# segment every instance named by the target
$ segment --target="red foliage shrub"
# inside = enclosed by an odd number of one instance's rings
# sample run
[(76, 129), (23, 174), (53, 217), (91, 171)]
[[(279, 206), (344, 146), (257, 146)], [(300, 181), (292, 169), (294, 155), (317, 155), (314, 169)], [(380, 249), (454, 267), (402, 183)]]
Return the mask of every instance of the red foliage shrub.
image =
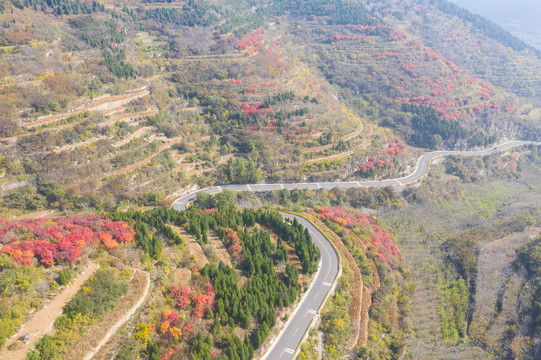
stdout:
[(173, 285), (169, 290), (169, 291), (173, 298), (175, 298), (177, 302), (176, 306), (182, 309), (186, 308), (190, 303), (190, 294), (192, 293), (192, 289), (188, 286), (186, 285), (179, 288), (177, 285)]
[(388, 154), (392, 156), (395, 155), (401, 155), (404, 148), (405, 148), (405, 144), (401, 143), (399, 139), (397, 138), (391, 139), (393, 138), (389, 138), (387, 139), (388, 145)]
[(270, 131), (277, 130), (278, 128), (275, 124), (277, 123), (277, 119), (274, 119), (269, 122), (269, 123), (265, 128), (265, 129)]
[(264, 115), (268, 113), (268, 112), (272, 112), (275, 111), (271, 108), (273, 107), (265, 108), (261, 108), (261, 104), (259, 103), (247, 104), (249, 103), (243, 103), (242, 106), (242, 111), (247, 115), (252, 115), (256, 113), (259, 113)]
[(240, 239), (238, 236), (237, 232), (229, 228), (225, 228), (226, 233), (227, 241), (230, 245), (228, 251), (232, 254), (239, 253), (243, 250), (240, 244)]
[(57, 261), (72, 263), (80, 257), (83, 249), (99, 241), (110, 249), (121, 243), (133, 242), (136, 233), (131, 226), (124, 222), (111, 222), (104, 217), (92, 215), (84, 217), (79, 216), (50, 219), (40, 218), (30, 220), (6, 221), (0, 221), (0, 244), (3, 245), (0, 252), (10, 255), (13, 261), (22, 264), (31, 264), (34, 257), (38, 259), (40, 263), (47, 267), (51, 266)]
[(179, 316), (177, 312), (173, 311), (172, 311), (170, 315), (168, 317), (169, 322), (172, 323), (173, 323), (178, 320)]
[[(362, 213), (352, 209), (337, 207), (329, 207), (321, 206), (313, 212), (318, 214), (321, 220), (331, 221), (344, 227), (351, 229), (355, 232), (362, 235), (364, 234), (366, 245), (375, 252), (375, 255), (381, 262), (392, 263), (391, 257), (395, 257), (400, 256), (397, 246), (393, 242), (390, 232), (386, 229), (379, 226), (377, 218)], [(381, 163), (379, 159), (378, 165)]]
[(246, 50), (250, 48), (252, 46), (262, 41), (264, 37), (260, 36), (264, 33), (264, 28), (261, 28), (247, 35), (240, 40), (237, 44), (237, 48), (240, 50)]

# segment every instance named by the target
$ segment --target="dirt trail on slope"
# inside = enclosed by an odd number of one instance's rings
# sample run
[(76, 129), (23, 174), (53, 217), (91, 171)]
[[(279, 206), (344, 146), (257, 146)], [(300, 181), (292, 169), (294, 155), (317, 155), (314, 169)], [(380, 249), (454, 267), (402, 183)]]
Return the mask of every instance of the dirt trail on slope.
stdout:
[[(358, 129), (351, 133), (345, 135), (340, 138), (341, 141), (348, 141), (358, 136), (364, 130), (364, 126), (362, 121), (359, 117), (359, 125)], [(304, 150), (305, 153), (309, 153), (316, 152), (324, 150), (331, 148), (334, 144), (329, 144), (321, 146)]]
[(209, 263), (201, 247), (194, 237), (187, 233), (184, 229), (179, 227), (173, 226), (173, 228), (185, 241), (187, 247), (191, 254), (195, 256), (197, 270), (202, 268)]
[[(55, 296), (49, 304), (35, 313), (28, 322), (23, 325), (19, 332), (7, 341), (4, 348), (0, 353), (0, 359), (19, 360), (24, 360), (28, 351), (34, 348), (35, 344), (42, 336), (50, 331), (56, 318), (61, 314), (63, 308), (78, 291), (84, 283), (95, 271), (99, 265), (95, 263), (91, 263), (88, 268), (61, 293)], [(17, 340), (25, 333), (30, 333), (30, 338), (25, 342)], [(12, 345), (13, 350), (9, 350), (10, 345)]]
[(359, 126), (357, 130), (349, 134), (342, 137), (341, 140), (344, 141), (348, 141), (353, 138), (357, 136), (362, 132), (364, 128), (362, 120), (359, 118), (358, 117)]
[(217, 233), (212, 230), (211, 229), (208, 233), (208, 238), (209, 244), (213, 245), (216, 249), (216, 251), (217, 257), (227, 265), (231, 265), (230, 255), (224, 245), (222, 241), (219, 237)]
[(170, 148), (174, 145), (174, 142), (181, 139), (181, 137), (174, 138), (170, 139), (164, 139), (160, 138), (156, 138), (152, 139), (152, 142), (159, 140), (163, 140), (167, 142), (163, 144), (155, 151), (155, 153), (145, 158), (125, 167), (111, 171), (105, 174), (106, 177), (115, 176), (132, 171), (152, 160), (166, 150)]
[(351, 155), (357, 150), (362, 149), (368, 147), (371, 143), (372, 141), (373, 129), (370, 125), (369, 130), (368, 139), (359, 145), (355, 146), (355, 148), (351, 150), (344, 152), (327, 156), (308, 160), (306, 162), (310, 164), (327, 160), (334, 160), (346, 157)]
[(136, 131), (125, 138), (112, 145), (114, 147), (120, 147), (128, 143), (134, 139), (138, 137), (142, 137), (152, 129), (152, 127), (144, 127), (137, 130)]
[(143, 111), (134, 113), (130, 113), (117, 115), (105, 121), (100, 124), (99, 125), (100, 129), (102, 127), (109, 126), (119, 121), (123, 121), (129, 123), (138, 118), (148, 116), (153, 116), (157, 114), (158, 113), (158, 109), (150, 109)]
[(145, 89), (135, 92), (117, 96), (111, 96), (107, 95), (97, 98), (89, 104), (68, 112), (45, 116), (41, 117), (34, 121), (24, 124), (23, 127), (30, 128), (49, 123), (65, 119), (73, 115), (76, 115), (85, 111), (99, 111), (110, 112), (121, 107), (134, 100), (149, 94), (149, 91)]
[[(128, 294), (120, 299), (117, 305), (113, 311), (87, 331), (81, 341), (72, 347), (71, 351), (67, 354), (66, 358), (71, 359), (79, 359), (90, 360), (129, 319), (143, 303), (149, 291), (150, 285), (150, 277), (148, 273), (137, 270), (133, 277), (130, 290)], [(126, 308), (131, 306), (126, 313)]]
[(106, 136), (97, 136), (99, 137), (92, 138), (82, 142), (79, 142), (62, 146), (53, 150), (53, 152), (58, 153), (62, 152), (63, 151), (68, 151), (81, 147), (91, 144), (100, 140), (108, 139), (108, 137)]
[(197, 55), (184, 57), (179, 60), (184, 61), (188, 61), (212, 59), (240, 59), (248, 57), (243, 55), (245, 54), (241, 54), (229, 53), (230, 54), (226, 54), (204, 55)]

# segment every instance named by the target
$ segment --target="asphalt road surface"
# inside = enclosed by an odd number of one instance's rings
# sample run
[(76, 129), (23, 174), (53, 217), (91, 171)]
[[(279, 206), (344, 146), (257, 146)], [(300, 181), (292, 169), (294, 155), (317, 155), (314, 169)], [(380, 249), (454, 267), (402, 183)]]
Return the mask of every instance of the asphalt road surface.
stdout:
[(429, 164), (434, 158), (451, 155), (473, 156), (474, 155), (486, 155), (508, 149), (517, 146), (530, 144), (541, 145), (541, 142), (514, 140), (485, 150), (471, 151), (436, 151), (424, 154), (419, 159), (416, 167), (413, 173), (407, 176), (395, 179), (375, 180), (344, 182), (327, 182), (305, 183), (289, 183), (267, 184), (234, 184), (218, 186), (204, 189), (183, 196), (173, 202), (173, 209), (182, 210), (186, 209), (187, 204), (197, 198), (197, 193), (202, 192), (209, 194), (216, 194), (226, 189), (233, 191), (268, 191), (284, 189), (294, 190), (295, 189), (310, 189), (314, 190), (321, 189), (368, 187), (381, 187), (393, 185), (404, 185), (415, 182), (423, 178), (428, 172)]
[[(307, 331), (323, 306), (328, 294), (332, 291), (334, 282), (339, 273), (339, 257), (334, 248), (326, 237), (306, 219), (293, 215), (282, 213), (283, 218), (297, 217), (298, 221), (310, 231), (313, 240), (320, 250), (321, 254), (321, 259), (318, 272), (310, 288), (278, 337), (264, 356), (262, 360), (288, 360), (293, 359)], [(225, 189), (233, 191), (268, 191), (284, 189), (321, 189), (367, 187), (378, 187), (394, 185), (404, 185), (418, 181), (428, 173), (430, 163), (434, 158), (451, 155), (471, 156), (476, 155), (486, 155), (508, 149), (517, 146), (530, 144), (541, 145), (540, 142), (523, 141), (515, 140), (485, 150), (473, 151), (435, 151), (422, 155), (418, 160), (417, 165), (413, 173), (407, 176), (395, 179), (341, 182), (297, 183), (275, 184), (247, 184), (218, 186), (201, 190), (182, 196), (173, 203), (173, 208), (179, 210), (185, 210), (190, 202), (197, 198), (197, 193), (202, 192), (209, 194), (216, 194)]]
[(330, 293), (339, 274), (339, 256), (329, 240), (314, 226), (310, 222), (303, 218), (295, 215), (281, 213), (282, 217), (291, 219), (295, 217), (303, 226), (309, 230), (313, 241), (319, 248), (321, 255), (320, 264), (314, 280), (310, 288), (301, 301), (289, 319), (281, 333), (274, 341), (271, 347), (262, 359), (265, 360), (286, 360), (293, 359), (294, 355), (304, 339), (305, 332), (308, 332), (313, 320), (317, 317), (324, 304), (328, 294)]

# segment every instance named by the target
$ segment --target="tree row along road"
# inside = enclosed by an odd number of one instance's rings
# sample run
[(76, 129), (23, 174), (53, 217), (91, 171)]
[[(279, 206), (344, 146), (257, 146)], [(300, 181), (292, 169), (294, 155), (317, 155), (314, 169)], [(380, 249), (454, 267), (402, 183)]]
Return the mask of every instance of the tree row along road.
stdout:
[[(282, 213), (283, 218), (291, 218), (296, 217), (299, 222), (309, 230), (313, 240), (320, 250), (321, 258), (318, 271), (310, 288), (303, 296), (301, 301), (281, 332), (262, 359), (267, 360), (288, 360), (294, 358), (304, 338), (316, 317), (323, 306), (328, 296), (333, 290), (335, 282), (339, 275), (340, 269), (340, 257), (333, 245), (312, 223), (301, 217), (290, 214)], [(468, 156), (485, 155), (506, 150), (513, 147), (531, 144), (541, 146), (541, 142), (515, 140), (485, 150), (471, 151), (436, 151), (424, 154), (418, 160), (415, 170), (409, 175), (397, 179), (374, 180), (347, 182), (294, 183), (278, 184), (247, 184), (218, 186), (197, 191), (185, 195), (173, 202), (173, 208), (177, 210), (185, 210), (188, 204), (196, 198), (198, 193), (216, 194), (225, 189), (233, 191), (268, 191), (284, 189), (324, 189), (366, 187), (401, 186), (421, 180), (428, 172), (430, 163), (434, 158), (452, 155)]]

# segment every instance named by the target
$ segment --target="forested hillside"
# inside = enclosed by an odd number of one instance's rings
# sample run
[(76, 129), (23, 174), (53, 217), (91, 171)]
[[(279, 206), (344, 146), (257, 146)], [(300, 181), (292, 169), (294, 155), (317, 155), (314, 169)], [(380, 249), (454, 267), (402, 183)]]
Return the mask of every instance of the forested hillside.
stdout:
[[(46, 335), (36, 343), (36, 349), (29, 353), (28, 359), (53, 359), (70, 358), (76, 345), (84, 346), (86, 331), (114, 308), (116, 301), (127, 292), (130, 269), (125, 265), (138, 266), (144, 265), (158, 285), (130, 331), (125, 350), (136, 354), (145, 350), (149, 358), (176, 358), (188, 355), (193, 359), (208, 359), (211, 355), (221, 359), (252, 358), (281, 318), (298, 299), (303, 283), (316, 271), (320, 255), (309, 234), (296, 220), (289, 224), (277, 213), (245, 210), (241, 213), (226, 207), (224, 202), (220, 202), (220, 207), (202, 210), (195, 208), (182, 212), (160, 208), (146, 212), (132, 211), (112, 213), (108, 219), (95, 217), (53, 218), (47, 221), (6, 222), (2, 223), (2, 291), (7, 302), (2, 311), (2, 346), (37, 304), (30, 300), (36, 281), (22, 274), (47, 274), (40, 265), (59, 271), (56, 286), (69, 284), (75, 268), (89, 261), (99, 261), (104, 268), (93, 275), (86, 286), (65, 305), (62, 316), (55, 321), (53, 335)], [(195, 265), (194, 247), (205, 249), (203, 268)], [(227, 249), (226, 255), (216, 257), (218, 242)], [(17, 281), (25, 281), (30, 288), (24, 289), (16, 286)], [(25, 228), (32, 231), (25, 233), (23, 242), (17, 238)], [(10, 347), (3, 350), (6, 356), (14, 349)], [(16, 307), (16, 312), (8, 311), (10, 305)], [(134, 245), (142, 251), (134, 252)], [(119, 277), (115, 268), (122, 270)]]
[[(238, 207), (298, 210), (322, 229), (343, 256), (343, 275), (299, 357), (337, 359), (349, 356), (365, 359), (468, 358), (537, 358), (539, 353), (537, 255), (539, 218), (539, 148), (527, 146), (488, 156), (433, 161), (427, 181), (408, 186), (398, 180), (412, 172), (421, 154), (437, 149), (472, 150), (496, 145), (512, 139), (541, 141), (541, 61), (539, 52), (486, 19), (443, 0), (79, 0), (0, 0), (0, 346), (1, 357), (38, 359), (83, 358), (89, 354), (98, 359), (249, 359), (260, 356), (286, 321), (316, 272), (320, 255), (309, 234), (298, 222), (284, 222), (279, 214), (257, 210), (234, 211)], [(231, 184), (361, 181), (399, 178), (392, 188), (275, 192), (253, 195), (227, 192), (199, 196), (187, 212), (170, 210), (173, 200), (203, 188)], [(33, 318), (29, 326), (29, 339), (20, 326)]]
[[(415, 148), (462, 148), (489, 145), (506, 138), (539, 139), (539, 54), (496, 25), (444, 1), (280, 1), (209, 1), (131, 2), (121, 6), (112, 2), (1, 0), (1, 78), (0, 187), (5, 211), (13, 213), (46, 209), (115, 209), (118, 200), (155, 206), (190, 188), (226, 183), (354, 179), (358, 176), (382, 178), (403, 175), (415, 162)], [(385, 165), (367, 174), (367, 168), (380, 160)], [(396, 143), (410, 145), (396, 151)]]
[[(191, 343), (189, 352), (192, 359), (208, 359), (211, 355), (219, 359), (251, 359), (267, 338), (271, 329), (276, 325), (278, 315), (297, 300), (302, 284), (299, 271), (306, 277), (315, 272), (320, 256), (308, 233), (296, 220), (288, 225), (278, 213), (245, 210), (241, 213), (227, 208), (213, 208), (202, 210), (195, 208), (182, 212), (160, 208), (146, 213), (130, 211), (112, 214), (114, 219), (135, 220), (136, 243), (146, 251), (146, 245), (150, 238), (147, 225), (168, 238), (171, 244), (182, 245), (182, 240), (167, 224), (184, 227), (200, 246), (209, 246), (209, 232), (217, 234), (230, 254), (230, 265), (226, 265), (222, 259), (217, 263), (208, 263), (202, 268), (193, 267), (190, 279), (170, 279), (163, 284), (164, 292), (155, 294), (154, 303), (149, 307), (147, 316), (139, 319), (134, 337), (147, 347), (148, 357), (179, 357), (183, 352), (182, 347), (178, 347), (179, 341)], [(291, 262), (285, 244), (294, 248), (294, 253), (301, 266), (296, 268)], [(157, 335), (146, 332), (147, 327), (160, 329)], [(272, 237), (259, 226), (270, 229), (277, 238)]]

